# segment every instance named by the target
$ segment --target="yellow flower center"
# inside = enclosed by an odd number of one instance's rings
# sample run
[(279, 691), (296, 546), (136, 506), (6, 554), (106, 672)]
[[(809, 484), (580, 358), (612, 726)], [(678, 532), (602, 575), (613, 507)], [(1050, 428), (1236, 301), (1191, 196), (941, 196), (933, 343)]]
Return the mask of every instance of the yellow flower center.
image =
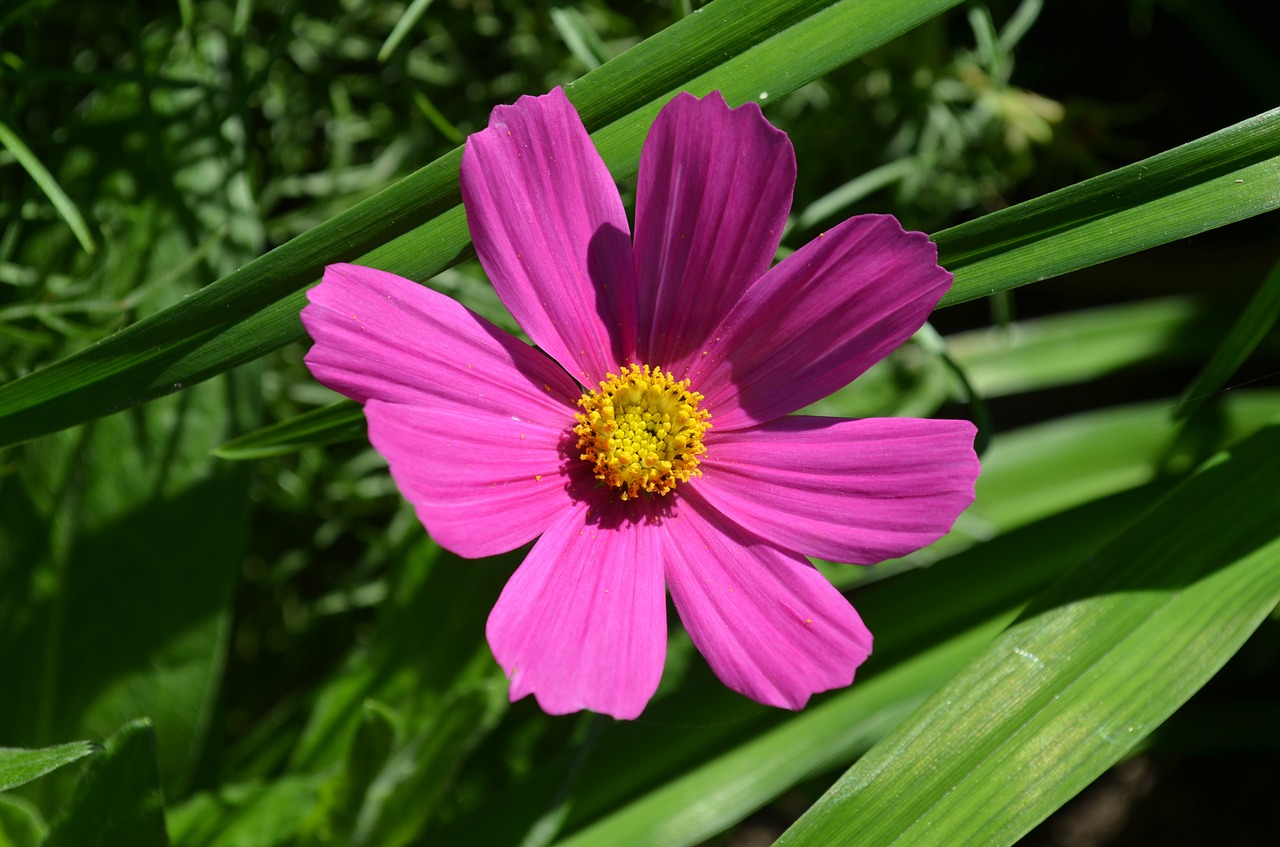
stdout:
[(710, 412), (698, 408), (704, 396), (689, 390), (689, 380), (675, 381), (671, 375), (650, 366), (628, 365), (601, 382), (598, 390), (584, 393), (577, 404), (585, 411), (576, 415), (577, 447), (583, 450), (580, 458), (593, 464), (595, 478), (622, 490), (620, 497), (624, 500), (636, 497), (640, 491), (664, 495), (691, 477), (700, 475), (698, 455), (706, 451), (702, 439), (709, 426)]

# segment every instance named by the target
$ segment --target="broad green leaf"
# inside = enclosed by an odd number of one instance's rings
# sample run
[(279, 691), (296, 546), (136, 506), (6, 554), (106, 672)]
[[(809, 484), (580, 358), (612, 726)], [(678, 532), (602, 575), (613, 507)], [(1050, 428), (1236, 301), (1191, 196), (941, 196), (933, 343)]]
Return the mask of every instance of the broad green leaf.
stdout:
[(1195, 362), (1207, 356), (1230, 321), (1223, 309), (1183, 297), (1171, 297), (1077, 311), (1021, 321), (1006, 327), (993, 327), (954, 334), (946, 338), (948, 350), (965, 369), (977, 390), (988, 398), (1089, 381), (1135, 367)]
[(850, 688), (818, 697), (799, 714), (788, 715), (753, 704), (726, 689), (698, 661), (698, 679), (686, 680), (670, 697), (652, 703), (638, 723), (611, 725), (578, 773), (565, 774), (552, 763), (539, 763), (522, 795), (494, 798), (494, 804), (427, 839), (422, 843), (519, 843), (555, 796), (562, 795), (566, 808), (560, 844), (692, 845), (702, 842), (809, 777), (847, 764), (906, 716), (1001, 631), (1036, 592), (1112, 536), (1167, 489), (1153, 486), (1098, 501), (1037, 523), (935, 564), (853, 592), (851, 599), (875, 635), (875, 652)]
[(90, 761), (65, 808), (52, 822), (47, 847), (116, 847), (123, 844), (132, 847), (168, 847), (157, 763), (156, 740), (149, 721), (139, 720), (126, 725), (106, 741), (102, 753)]
[(1184, 392), (1173, 412), (1173, 420), (1180, 420), (1190, 415), (1221, 387), (1267, 336), (1280, 317), (1280, 262), (1272, 268), (1253, 298), (1206, 365)]
[(778, 843), (783, 844), (1010, 844), (1126, 754), (1212, 676), (1280, 601), (1280, 491), (1273, 482), (1280, 469), (1280, 428), (1271, 427), (1216, 458), (1102, 550), (1088, 558), (1033, 603), (1008, 630), (905, 723), (864, 756)]
[[(247, 375), (236, 374), (206, 383), (183, 395), (26, 445), (15, 462), (16, 471), (0, 478), (0, 678), (24, 696), (0, 697), (0, 721), (8, 739), (33, 747), (66, 737), (102, 735), (138, 715), (149, 715), (161, 740), (161, 771), (170, 789), (184, 782), (207, 725), (229, 626), (231, 592), (247, 534), (248, 478), (244, 468), (217, 461), (208, 452), (252, 414), (241, 405), (253, 392), (232, 390)], [(39, 784), (37, 793), (47, 796), (58, 792)]]
[[(106, 736), (130, 720), (147, 715), (159, 739), (160, 769), (166, 789), (175, 794), (189, 777), (210, 720), (230, 624), (230, 600), (248, 529), (248, 473), (210, 457), (212, 448), (255, 424), (260, 393), (255, 372), (247, 370), (211, 381), (175, 397), (7, 451), (0, 480), (0, 678), (23, 696), (0, 696), (0, 721), (7, 743), (35, 748), (70, 738)], [(192, 213), (232, 217), (237, 207), (222, 195), (235, 174), (216, 147), (175, 145), (183, 167), (171, 174), (171, 146), (156, 146), (155, 183), (105, 178), (99, 207), (120, 213), (120, 234), (102, 251), (101, 278), (87, 283), (104, 300), (129, 300), (131, 311), (148, 316), (181, 301), (192, 288), (187, 279), (166, 274), (208, 247), (203, 228), (184, 225)], [(142, 130), (131, 118), (140, 107), (135, 94), (123, 99), (114, 88), (85, 101), (83, 118), (123, 132), (116, 142), (132, 148)], [(28, 790), (48, 817), (56, 809), (70, 775), (59, 771)], [(254, 249), (234, 235), (220, 240), (212, 266), (239, 265)], [(206, 205), (207, 196), (194, 189), (177, 198), (183, 180), (201, 180), (216, 188), (215, 210)], [(185, 139), (200, 128), (194, 118), (165, 127)], [(215, 274), (201, 262), (189, 270), (197, 279)], [(62, 342), (70, 350), (84, 342), (69, 337)]]
[[(182, 389), (302, 337), (297, 314), (304, 302), (299, 290), (319, 277), (326, 263), (355, 260), (415, 279), (428, 279), (468, 255), (469, 238), (459, 200), (460, 149), (205, 288), (170, 309), (131, 326), (107, 340), (0, 389), (0, 445), (15, 443)], [(959, 0), (917, 0), (909, 5), (889, 0), (755, 0), (727, 5), (723, 0), (703, 8), (565, 88), (589, 129), (603, 127), (595, 139), (615, 176), (635, 174), (642, 139), (657, 110), (675, 91), (683, 88), (702, 93), (719, 87), (731, 101), (776, 99), (956, 4)]]
[(58, 768), (92, 754), (98, 750), (98, 746), (89, 741), (78, 741), (55, 746), (37, 749), (0, 748), (0, 791), (5, 791), (36, 779)]

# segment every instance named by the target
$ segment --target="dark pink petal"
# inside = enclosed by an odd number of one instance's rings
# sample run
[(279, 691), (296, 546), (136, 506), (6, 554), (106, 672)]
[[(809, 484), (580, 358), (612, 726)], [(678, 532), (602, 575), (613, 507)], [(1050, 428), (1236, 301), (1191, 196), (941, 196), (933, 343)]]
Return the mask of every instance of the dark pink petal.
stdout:
[(441, 294), (391, 274), (359, 266), (337, 265), (327, 268), (322, 283), (307, 293), (311, 302), (302, 312), (303, 323), (315, 341), (305, 360), (318, 381), (365, 404), (371, 442), (389, 462), (393, 477), (433, 537), (462, 556), (483, 556), (512, 549), (536, 537), (569, 502), (566, 450), (580, 389), (553, 361)]
[[(448, 297), (397, 275), (357, 265), (340, 264), (327, 267), (321, 284), (308, 291), (309, 305), (301, 311), (302, 322), (315, 343), (304, 360), (321, 383), (359, 402), (372, 398), (397, 403), (424, 404), (443, 398), (505, 412), (514, 393), (524, 393), (527, 415), (537, 408), (540, 419), (560, 420), (566, 408), (573, 410), (582, 390), (554, 362)], [(572, 427), (572, 412), (566, 426)]]
[(446, 548), (464, 557), (482, 557), (512, 550), (540, 535), (559, 514), (569, 508), (581, 483), (572, 472), (565, 425), (526, 420), (522, 398), (514, 396), (506, 415), (444, 399), (427, 406), (368, 401), (365, 406), (370, 442), (388, 461), (394, 481), (432, 537)]
[(677, 609), (694, 642), (718, 677), (729, 687), (761, 703), (792, 709), (801, 709), (812, 694), (851, 684), (855, 670), (871, 652), (872, 637), (852, 606), (804, 557), (780, 549), (743, 529), (712, 508), (689, 486), (677, 515), (664, 518), (666, 578)]
[(713, 430), (702, 462), (703, 476), (690, 484), (706, 500), (737, 523), (781, 547), (839, 562), (870, 564), (918, 550), (947, 533), (960, 513), (972, 502), (979, 464), (973, 449), (975, 429), (971, 422), (955, 420), (887, 419), (843, 420), (796, 416), (783, 418), (757, 427), (722, 433)]
[(514, 106), (498, 106), (492, 112), (488, 128), (467, 138), (461, 169), (462, 194), (475, 249), (500, 298), (531, 338), (582, 383), (593, 388), (607, 373), (634, 359), (635, 290), (628, 223), (616, 186), (564, 92), (558, 88), (540, 97), (521, 97)]
[(666, 652), (666, 611), (658, 536), (633, 506), (608, 497), (592, 508), (588, 501), (579, 502), (555, 520), (508, 582), (489, 617), (486, 634), (494, 656), (510, 678), (512, 702), (533, 692), (541, 709), (553, 715), (588, 709), (624, 720), (638, 717), (658, 686)]
[(786, 134), (770, 125), (754, 102), (731, 111), (718, 91), (701, 100), (682, 92), (662, 109), (653, 125), (642, 150), (637, 193), (635, 248), (639, 293), (639, 360), (682, 376), (688, 365), (700, 355), (705, 340), (747, 288), (769, 268), (778, 247), (794, 189), (796, 172), (794, 153)]
[(708, 340), (689, 374), (693, 389), (706, 395), (713, 427), (722, 430), (743, 427), (791, 413), (843, 387), (906, 340), (921, 327), (953, 278), (936, 263), (936, 246), (921, 232), (905, 232), (894, 217), (867, 215), (849, 219), (815, 239), (773, 268), (747, 292)]

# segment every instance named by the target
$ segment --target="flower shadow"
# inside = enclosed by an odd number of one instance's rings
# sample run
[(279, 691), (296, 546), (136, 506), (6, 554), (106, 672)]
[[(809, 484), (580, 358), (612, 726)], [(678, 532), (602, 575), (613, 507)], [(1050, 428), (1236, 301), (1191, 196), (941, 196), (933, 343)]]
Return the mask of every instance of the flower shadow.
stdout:
[(613, 277), (613, 269), (622, 266), (630, 266), (633, 261), (631, 234), (611, 224), (604, 224), (596, 229), (589, 241), (587, 249), (587, 273), (597, 301), (593, 304), (597, 316), (609, 335), (614, 359), (623, 364), (631, 363), (635, 356), (636, 344), (636, 304), (633, 298), (630, 302), (619, 302), (618, 297), (628, 293), (626, 287)]

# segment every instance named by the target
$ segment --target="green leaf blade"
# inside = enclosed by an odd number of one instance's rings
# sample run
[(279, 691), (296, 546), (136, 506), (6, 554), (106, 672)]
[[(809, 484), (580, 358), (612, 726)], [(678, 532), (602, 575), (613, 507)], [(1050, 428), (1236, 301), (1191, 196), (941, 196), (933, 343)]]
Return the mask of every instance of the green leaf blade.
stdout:
[(0, 121), (0, 145), (7, 149), (27, 172), (49, 200), (71, 230), (86, 253), (92, 254), (97, 250), (88, 227), (74, 203), (57, 182), (53, 176), (15, 132), (4, 123)]
[(1272, 328), (1280, 318), (1280, 262), (1268, 274), (1262, 285), (1202, 370), (1181, 396), (1171, 418), (1177, 422), (1188, 417), (1228, 380), (1264, 340)]
[(114, 847), (127, 844), (131, 847), (168, 847), (159, 779), (155, 736), (148, 721), (138, 720), (126, 725), (106, 741), (102, 754), (91, 762), (67, 805), (52, 822), (47, 847)]
[(293, 452), (304, 446), (320, 445), (362, 436), (365, 430), (363, 412), (360, 405), (351, 400), (341, 400), (226, 442), (213, 451), (218, 458), (230, 460), (249, 460)]
[(941, 263), (955, 273), (955, 284), (939, 305), (951, 305), (1049, 278), (1273, 210), (1280, 205), (1275, 185), (1280, 176), (1280, 111), (1276, 109), (1139, 162), (936, 234)]
[[(0, 388), (0, 445), (13, 444), (162, 396), (253, 359), (303, 336), (296, 312), (303, 301), (299, 290), (320, 277), (325, 264), (356, 260), (415, 279), (426, 279), (467, 256), (470, 244), (458, 188), (459, 148), (414, 174), (208, 286), (168, 310), (133, 325), (90, 348)], [(684, 88), (701, 93), (720, 87), (733, 102), (785, 94), (952, 6), (960, 0), (921, 0), (906, 11), (887, 0), (794, 0), (784, 3), (755, 0), (723, 9), (713, 3), (565, 87), (589, 130), (604, 127), (594, 138), (615, 177), (635, 174), (642, 138), (658, 109), (673, 92)]]
[(1280, 500), (1272, 480), (1280, 468), (1280, 430), (1273, 427), (1251, 438), (1186, 482), (1130, 529), (1047, 592), (977, 660), (853, 768), (780, 840), (779, 844), (945, 844), (970, 843), (1010, 844), (1122, 757), (1215, 673), (1280, 600), (1280, 537), (1274, 519)]
[(99, 747), (91, 741), (79, 741), (55, 746), (35, 749), (0, 748), (0, 793), (34, 780), (52, 771), (97, 752)]

